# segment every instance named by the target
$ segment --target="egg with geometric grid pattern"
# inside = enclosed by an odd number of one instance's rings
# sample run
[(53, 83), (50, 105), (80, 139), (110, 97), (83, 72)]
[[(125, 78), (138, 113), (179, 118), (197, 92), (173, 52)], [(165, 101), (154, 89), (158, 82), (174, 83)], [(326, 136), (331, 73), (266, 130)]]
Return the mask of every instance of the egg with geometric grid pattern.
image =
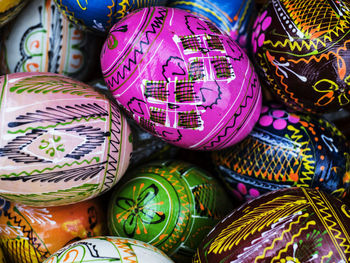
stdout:
[(221, 185), (203, 169), (189, 163), (181, 161), (157, 161), (130, 170), (114, 189), (108, 206), (107, 221), (109, 230), (112, 235), (132, 238), (146, 242), (160, 249), (172, 258), (178, 262), (188, 261), (203, 238), (214, 226), (217, 222), (233, 210), (234, 204)]
[(212, 153), (212, 158), (219, 176), (231, 192), (240, 200), (246, 201), (267, 192), (283, 188), (287, 188), (295, 186), (316, 188), (340, 198), (349, 198), (350, 182), (350, 156), (349, 143), (345, 136), (330, 122), (323, 117), (296, 112), (286, 108), (279, 104), (271, 104), (262, 108), (262, 113), (258, 122), (249, 136), (234, 146)]
[(101, 65), (104, 78), (109, 89), (117, 101), (138, 124), (151, 133), (176, 146), (194, 150), (212, 150), (225, 148), (238, 142), (248, 135), (258, 119), (261, 108), (261, 94), (260, 85), (253, 67), (244, 51), (225, 33), (218, 28), (210, 21), (181, 9), (161, 7), (151, 7), (137, 10), (129, 14), (112, 27), (101, 53)]

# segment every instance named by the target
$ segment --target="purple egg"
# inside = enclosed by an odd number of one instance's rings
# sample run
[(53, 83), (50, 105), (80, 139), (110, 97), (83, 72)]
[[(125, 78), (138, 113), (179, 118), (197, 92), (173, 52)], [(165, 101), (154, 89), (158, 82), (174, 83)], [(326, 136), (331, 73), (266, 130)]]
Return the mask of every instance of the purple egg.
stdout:
[(261, 89), (253, 67), (244, 51), (225, 33), (208, 20), (179, 9), (160, 7), (151, 7), (132, 12), (112, 27), (101, 53), (101, 64), (104, 77), (109, 88), (120, 105), (128, 112), (130, 116), (146, 130), (172, 144), (188, 149), (211, 150), (224, 148), (234, 144), (246, 137), (252, 129), (258, 119), (261, 109)]

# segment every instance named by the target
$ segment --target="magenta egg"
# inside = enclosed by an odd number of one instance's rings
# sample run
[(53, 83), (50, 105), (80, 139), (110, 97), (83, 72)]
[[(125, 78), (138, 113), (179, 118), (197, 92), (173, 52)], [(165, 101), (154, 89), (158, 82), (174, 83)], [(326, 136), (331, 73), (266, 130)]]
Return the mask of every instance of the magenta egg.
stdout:
[(211, 150), (224, 148), (234, 144), (246, 137), (252, 129), (258, 119), (261, 109), (261, 91), (257, 76), (245, 52), (226, 34), (209, 21), (180, 9), (160, 7), (151, 7), (137, 10), (131, 13), (112, 27), (101, 53), (101, 64), (104, 78), (109, 88), (120, 105), (146, 130), (170, 143), (187, 149), (206, 150)]

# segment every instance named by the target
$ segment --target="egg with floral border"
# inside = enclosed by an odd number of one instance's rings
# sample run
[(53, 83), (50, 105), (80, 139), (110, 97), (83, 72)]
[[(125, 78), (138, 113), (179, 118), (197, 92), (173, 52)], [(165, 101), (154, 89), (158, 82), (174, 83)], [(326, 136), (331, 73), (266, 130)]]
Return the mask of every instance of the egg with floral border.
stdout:
[(350, 106), (350, 59), (349, 55), (350, 41), (349, 35), (350, 31), (350, 2), (333, 0), (308, 1), (300, 0), (291, 1), (283, 0), (270, 0), (261, 10), (252, 28), (252, 50), (255, 63), (262, 80), (266, 85), (280, 101), (299, 111), (318, 113), (332, 112)]
[(263, 106), (262, 113), (257, 124), (247, 138), (236, 145), (220, 151), (213, 152), (212, 157), (220, 178), (224, 181), (227, 187), (242, 201), (257, 197), (261, 194), (274, 190), (296, 186), (316, 188), (344, 199), (349, 198), (350, 177), (350, 161), (349, 142), (339, 129), (322, 117), (314, 115), (299, 113), (288, 109), (278, 104), (271, 104), (267, 106)]
[(252, 66), (246, 54), (229, 36), (218, 29), (214, 24), (207, 20), (183, 10), (174, 8), (154, 7), (140, 9), (131, 13), (112, 28), (101, 53), (101, 62), (103, 75), (109, 89), (117, 101), (133, 119), (145, 129), (154, 135), (170, 143), (180, 147), (195, 150), (211, 150), (224, 148), (234, 144), (243, 139), (251, 130), (257, 121), (261, 108), (261, 91), (259, 82)]
[(74, 203), (98, 196), (112, 188), (123, 175), (128, 167), (132, 148), (130, 128), (125, 118), (115, 103), (86, 84), (65, 76), (51, 73), (16, 73), (0, 76), (0, 196), (9, 200), (33, 206), (54, 206)]
[(234, 204), (219, 183), (205, 171), (194, 165), (181, 161), (157, 161), (130, 170), (123, 180), (116, 186), (110, 199), (107, 218), (108, 226), (111, 234), (141, 240), (157, 247), (178, 262), (188, 261), (203, 238), (219, 220), (233, 210)]

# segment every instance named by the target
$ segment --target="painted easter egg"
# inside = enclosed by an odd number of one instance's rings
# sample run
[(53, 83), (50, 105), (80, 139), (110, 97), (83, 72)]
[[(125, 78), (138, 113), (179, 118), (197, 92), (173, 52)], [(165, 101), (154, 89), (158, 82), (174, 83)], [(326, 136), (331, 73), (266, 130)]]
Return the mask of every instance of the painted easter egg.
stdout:
[(261, 108), (261, 89), (255, 72), (246, 54), (228, 35), (223, 33), (211, 22), (181, 9), (157, 7), (141, 9), (131, 13), (113, 27), (104, 45), (101, 55), (101, 62), (103, 74), (108, 87), (116, 99), (133, 118), (137, 122), (148, 131), (170, 143), (185, 148), (201, 150), (210, 150), (219, 149), (230, 146), (247, 136), (257, 121)]
[[(155, 160), (161, 160), (174, 158), (178, 153), (180, 148), (174, 146), (170, 144), (151, 134), (143, 129), (136, 123), (130, 118), (127, 118), (128, 123), (132, 132), (132, 140), (133, 148), (129, 166), (135, 166)], [(90, 81), (90, 85), (98, 89), (104, 93), (109, 97), (110, 94), (106, 85), (103, 79), (98, 79), (91, 82)]]
[(308, 188), (291, 188), (276, 191), (260, 197), (243, 205), (216, 225), (212, 232), (203, 240), (192, 261), (194, 263), (205, 262), (220, 263), (256, 262), (260, 263), (265, 262), (297, 263), (306, 262), (349, 262), (350, 256), (348, 249), (350, 242), (349, 236), (350, 232), (350, 208), (338, 199), (317, 190)]
[(214, 152), (212, 156), (219, 175), (231, 191), (242, 201), (256, 197), (263, 193), (282, 188), (295, 186), (316, 188), (341, 198), (348, 198), (350, 183), (350, 155), (348, 139), (331, 123), (319, 116), (294, 112), (276, 104), (262, 107), (262, 113), (258, 122), (249, 136), (239, 143), (232, 147)]
[(117, 0), (119, 1), (109, 0), (79, 0), (75, 1), (67, 0), (54, 0), (59, 9), (66, 17), (80, 28), (102, 34), (107, 34), (109, 29), (118, 21), (134, 10), (145, 7), (159, 5), (165, 5), (168, 0), (147, 0), (143, 1), (129, 0), (125, 1)]
[(0, 27), (1, 27), (17, 16), (18, 14), (24, 7), (27, 3), (29, 1), (25, 0), (0, 0)]
[(102, 201), (95, 198), (75, 204), (42, 208), (28, 206), (17, 203), (10, 202), (0, 198), (0, 244), (3, 248), (7, 259), (11, 262), (22, 263), (37, 263), (41, 262), (62, 247), (72, 242), (94, 236), (104, 235), (107, 233), (105, 212)]
[(62, 248), (42, 263), (73, 263), (78, 262), (82, 263), (99, 262), (118, 262), (125, 263), (129, 262), (148, 263), (173, 263), (173, 261), (166, 256), (162, 251), (153, 246), (141, 241), (127, 238), (110, 236), (102, 236), (100, 237), (90, 238), (75, 242)]
[(34, 206), (47, 206), (68, 204), (94, 197), (108, 190), (121, 178), (128, 166), (132, 147), (130, 140), (130, 129), (125, 118), (115, 104), (89, 86), (65, 76), (51, 73), (15, 73), (2, 76), (0, 82), (0, 196), (12, 201)]
[(77, 29), (60, 13), (52, 0), (32, 0), (24, 9), (16, 20), (8, 26), (4, 27), (4, 31), (1, 35), (0, 39), (1, 45), (0, 50), (1, 70), (3, 74), (21, 72), (47, 72), (58, 73), (82, 80), (89, 78), (96, 66), (98, 59), (99, 41), (92, 36)]
[(248, 43), (248, 33), (250, 29), (252, 15), (255, 14), (255, 0), (238, 0), (234, 1), (218, 0), (211, 1), (195, 0), (188, 1), (174, 0), (168, 0), (168, 6), (187, 10), (193, 13), (204, 17), (216, 24), (219, 28), (229, 34), (241, 47), (245, 47)]
[(111, 234), (141, 240), (157, 247), (179, 262), (191, 258), (202, 239), (214, 226), (219, 220), (233, 210), (233, 204), (220, 184), (205, 171), (191, 164), (180, 161), (158, 161), (130, 170), (124, 179), (118, 183), (111, 196), (108, 210), (107, 221)]
[(350, 58), (348, 50), (350, 46), (350, 1), (322, 0), (318, 1), (302, 0), (289, 1), (283, 0), (270, 0), (261, 11), (253, 26), (252, 41), (254, 57), (262, 79), (277, 97), (289, 106), (297, 110), (318, 113), (335, 111), (348, 105), (350, 101)]

